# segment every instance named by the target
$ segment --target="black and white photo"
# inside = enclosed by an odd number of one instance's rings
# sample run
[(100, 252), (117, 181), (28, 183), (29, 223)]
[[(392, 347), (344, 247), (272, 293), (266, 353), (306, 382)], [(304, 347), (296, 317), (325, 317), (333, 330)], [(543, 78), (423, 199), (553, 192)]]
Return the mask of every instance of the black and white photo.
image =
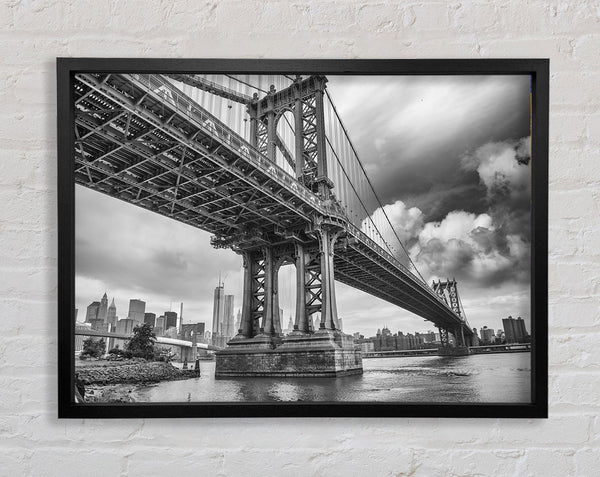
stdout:
[(534, 146), (548, 131), (535, 128), (535, 75), (526, 71), (450, 72), (397, 74), (329, 69), (288, 66), (256, 72), (214, 67), (192, 71), (94, 68), (72, 69), (69, 112), (70, 165), (73, 202), (71, 336), (68, 354), (72, 406), (88, 409), (117, 404), (132, 408), (147, 404), (184, 405), (333, 405), (535, 405), (536, 324), (540, 331), (545, 315), (534, 316), (534, 196), (536, 161), (548, 161)]

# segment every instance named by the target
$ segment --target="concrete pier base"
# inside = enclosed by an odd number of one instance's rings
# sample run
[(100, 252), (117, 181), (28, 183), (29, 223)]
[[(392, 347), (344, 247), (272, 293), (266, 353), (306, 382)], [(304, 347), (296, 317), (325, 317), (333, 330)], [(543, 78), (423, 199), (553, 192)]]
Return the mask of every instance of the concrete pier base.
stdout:
[(216, 378), (234, 377), (333, 377), (362, 374), (362, 357), (360, 349), (354, 345), (353, 338), (338, 331), (320, 330), (311, 334), (295, 332), (279, 341), (275, 340), (270, 342), (260, 335), (253, 339), (235, 338), (229, 342), (227, 348), (216, 353), (216, 369), (215, 374)]
[(459, 346), (454, 347), (448, 346), (440, 348), (438, 354), (441, 356), (465, 356), (471, 354), (469, 347)]

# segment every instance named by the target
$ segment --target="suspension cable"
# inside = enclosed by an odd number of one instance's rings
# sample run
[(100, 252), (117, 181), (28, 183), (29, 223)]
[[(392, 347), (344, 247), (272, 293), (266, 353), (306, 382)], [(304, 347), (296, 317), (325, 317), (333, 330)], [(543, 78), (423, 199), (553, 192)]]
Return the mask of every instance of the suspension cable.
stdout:
[(327, 141), (335, 157), (350, 185), (355, 194), (366, 213), (369, 220), (373, 225), (379, 236), (382, 240), (389, 252), (393, 255), (393, 252), (386, 240), (384, 239), (379, 230), (373, 221), (372, 217), (369, 213), (360, 196), (356, 190), (352, 182), (346, 173), (345, 169), (341, 163), (339, 158), (328, 137), (325, 135)]
[(264, 93), (268, 93), (268, 91), (264, 90), (249, 83), (235, 77), (231, 75), (226, 75), (228, 74), (224, 75), (224, 76), (228, 77), (233, 80), (243, 84), (253, 89), (255, 89)]
[(350, 139), (346, 129), (339, 115), (331, 97), (325, 88), (325, 92), (329, 101), (347, 139), (359, 165), (364, 174), (367, 181), (384, 215), (394, 234), (415, 270), (424, 283), (427, 283), (412, 260), (409, 254), (396, 232), (377, 194), (374, 189), (372, 184), (356, 151)]

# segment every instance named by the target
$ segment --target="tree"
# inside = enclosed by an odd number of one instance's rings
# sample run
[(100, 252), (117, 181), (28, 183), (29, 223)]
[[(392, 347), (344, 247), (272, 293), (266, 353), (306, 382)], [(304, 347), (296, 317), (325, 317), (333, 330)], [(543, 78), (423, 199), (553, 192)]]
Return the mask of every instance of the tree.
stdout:
[(83, 348), (79, 358), (84, 359), (91, 357), (100, 358), (104, 353), (105, 347), (105, 343), (104, 339), (95, 340), (91, 337), (83, 341)]
[(143, 323), (143, 324), (135, 326), (133, 330), (133, 336), (126, 344), (126, 351), (130, 351), (133, 357), (139, 357), (150, 360), (154, 357), (154, 345), (156, 341), (156, 337), (150, 324), (148, 323)]
[(156, 361), (170, 362), (175, 356), (175, 355), (172, 351), (172, 350), (167, 347), (165, 347), (155, 346), (154, 355), (153, 360)]

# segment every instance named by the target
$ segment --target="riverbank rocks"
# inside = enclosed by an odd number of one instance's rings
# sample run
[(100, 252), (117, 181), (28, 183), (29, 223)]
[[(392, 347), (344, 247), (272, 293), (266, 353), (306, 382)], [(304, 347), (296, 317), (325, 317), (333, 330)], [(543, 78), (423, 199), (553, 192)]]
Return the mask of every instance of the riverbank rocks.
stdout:
[(194, 370), (181, 370), (169, 363), (162, 362), (128, 361), (121, 362), (95, 362), (93, 366), (77, 366), (75, 371), (79, 374), (79, 378), (87, 384), (106, 385), (128, 383), (136, 384), (147, 383), (152, 383), (161, 381), (187, 379), (197, 376)]

